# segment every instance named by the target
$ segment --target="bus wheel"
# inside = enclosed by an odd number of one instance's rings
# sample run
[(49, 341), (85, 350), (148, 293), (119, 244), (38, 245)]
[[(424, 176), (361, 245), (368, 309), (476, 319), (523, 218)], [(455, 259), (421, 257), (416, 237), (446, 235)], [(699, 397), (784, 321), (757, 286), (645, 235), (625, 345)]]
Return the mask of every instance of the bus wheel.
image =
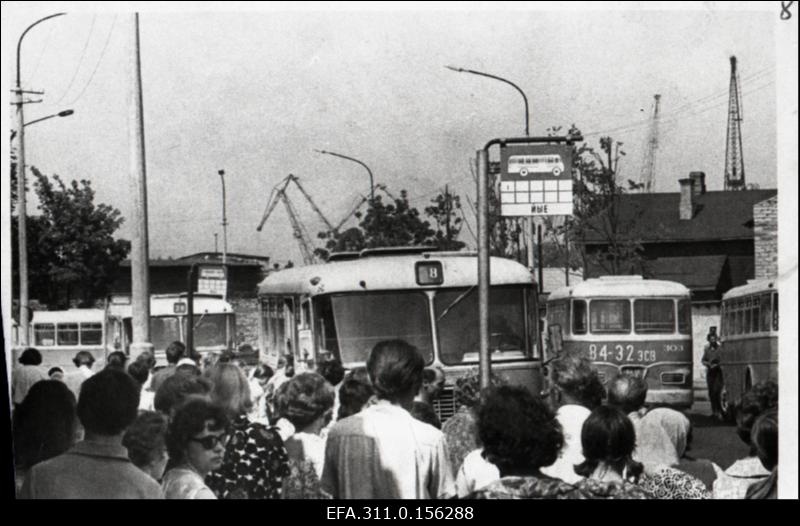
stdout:
[(721, 390), (719, 394), (719, 403), (722, 414), (725, 421), (730, 422), (735, 422), (735, 417), (733, 407), (726, 386), (723, 385)]

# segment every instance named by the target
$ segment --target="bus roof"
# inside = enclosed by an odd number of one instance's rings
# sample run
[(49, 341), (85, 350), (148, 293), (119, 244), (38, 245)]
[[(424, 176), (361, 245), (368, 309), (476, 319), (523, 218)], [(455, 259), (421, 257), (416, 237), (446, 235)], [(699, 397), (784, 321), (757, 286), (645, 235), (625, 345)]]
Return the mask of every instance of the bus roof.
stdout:
[[(233, 312), (232, 305), (218, 296), (202, 295), (195, 295), (193, 300), (194, 314), (197, 315), (205, 313), (210, 314), (229, 313)], [(186, 303), (186, 294), (165, 294), (161, 295), (152, 295), (150, 302), (150, 316), (170, 316), (176, 314), (174, 305), (177, 303)], [(121, 317), (131, 317), (132, 307), (130, 304), (112, 304), (109, 305), (109, 315)], [(186, 314), (185, 310), (180, 314)]]
[(70, 310), (50, 311), (34, 311), (32, 322), (33, 324), (54, 323), (102, 323), (104, 320), (104, 310), (100, 309), (68, 309)]
[[(398, 290), (451, 287), (469, 287), (477, 284), (477, 258), (474, 252), (427, 252), (418, 254), (363, 256), (359, 258), (280, 270), (269, 274), (259, 285), (259, 294), (303, 294), (314, 295), (328, 293), (373, 290)], [(490, 267), (492, 285), (515, 284), (534, 284), (532, 273), (524, 266), (508, 259), (492, 257)], [(415, 262), (437, 261), (442, 263), (443, 281), (442, 285), (418, 286), (416, 279)]]
[(777, 291), (774, 280), (766, 279), (762, 279), (758, 280), (750, 280), (745, 284), (731, 289), (722, 295), (722, 299), (726, 300), (747, 295), (773, 290)]
[(604, 276), (587, 280), (572, 286), (564, 287), (556, 290), (550, 294), (548, 301), (573, 297), (638, 297), (689, 296), (690, 292), (688, 288), (679, 283), (663, 280), (645, 279), (637, 275), (628, 275), (626, 276)]

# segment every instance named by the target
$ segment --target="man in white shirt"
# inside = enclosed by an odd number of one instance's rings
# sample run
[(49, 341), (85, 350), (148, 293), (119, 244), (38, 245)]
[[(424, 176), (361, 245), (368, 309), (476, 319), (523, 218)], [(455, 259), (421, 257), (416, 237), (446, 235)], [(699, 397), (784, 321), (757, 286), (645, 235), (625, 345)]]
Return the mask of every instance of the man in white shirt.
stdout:
[(321, 483), (323, 489), (335, 498), (354, 499), (414, 499), (447, 498), (456, 495), (443, 433), (432, 426), (414, 419), (409, 412), (415, 396), (421, 387), (424, 359), (416, 348), (402, 340), (379, 342), (371, 351), (367, 364), (369, 375), (378, 400), (375, 404), (354, 415), (337, 422), (330, 431), (326, 446), (325, 461)]
[(581, 435), (583, 424), (594, 408), (602, 404), (604, 386), (589, 360), (575, 355), (567, 355), (553, 362), (551, 375), (552, 389), (551, 393), (553, 405), (558, 406), (556, 418), (562, 426), (564, 445), (556, 462), (552, 465), (541, 469), (542, 473), (573, 484), (584, 478), (574, 472), (574, 466), (583, 462)]
[(92, 367), (95, 361), (95, 359), (91, 352), (87, 351), (79, 351), (72, 360), (78, 370), (64, 375), (64, 382), (71, 390), (77, 399), (79, 398), (80, 390), (82, 383), (93, 375)]

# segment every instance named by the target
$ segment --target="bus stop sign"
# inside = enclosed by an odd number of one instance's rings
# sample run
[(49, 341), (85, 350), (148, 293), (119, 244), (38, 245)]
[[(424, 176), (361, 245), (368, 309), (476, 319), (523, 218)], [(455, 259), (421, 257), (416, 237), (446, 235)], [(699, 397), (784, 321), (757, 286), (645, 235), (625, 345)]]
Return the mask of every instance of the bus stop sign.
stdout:
[(197, 285), (197, 292), (201, 294), (208, 294), (219, 295), (224, 297), (227, 290), (227, 278), (225, 266), (208, 266), (204, 265), (199, 267), (199, 271)]
[(507, 145), (501, 148), (501, 177), (500, 190), (501, 216), (534, 216), (573, 215), (572, 149), (571, 145), (555, 144), (531, 144), (529, 145)]

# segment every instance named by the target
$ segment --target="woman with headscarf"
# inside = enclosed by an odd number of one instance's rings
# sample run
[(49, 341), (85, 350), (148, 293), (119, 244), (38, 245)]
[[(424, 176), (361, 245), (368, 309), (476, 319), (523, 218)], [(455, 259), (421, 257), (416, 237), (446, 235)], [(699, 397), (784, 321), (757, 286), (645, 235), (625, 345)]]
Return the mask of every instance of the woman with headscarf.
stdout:
[(710, 494), (703, 482), (689, 474), (677, 469), (681, 458), (686, 451), (691, 425), (687, 417), (678, 411), (667, 408), (657, 408), (648, 412), (644, 419), (648, 424), (639, 428), (645, 430), (652, 429), (661, 430), (664, 434), (658, 435), (644, 433), (638, 437), (639, 441), (637, 452), (644, 466), (644, 473), (639, 481), (639, 485), (655, 497), (661, 499), (709, 499)]

